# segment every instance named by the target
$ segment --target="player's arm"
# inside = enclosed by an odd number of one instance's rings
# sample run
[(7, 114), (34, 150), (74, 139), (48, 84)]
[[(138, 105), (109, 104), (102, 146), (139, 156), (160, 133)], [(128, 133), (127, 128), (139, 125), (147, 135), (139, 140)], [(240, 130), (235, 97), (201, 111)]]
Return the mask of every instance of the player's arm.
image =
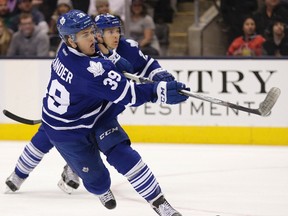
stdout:
[[(128, 80), (110, 61), (104, 60), (101, 63), (103, 73), (95, 78), (93, 85), (94, 90), (96, 87), (95, 95), (109, 101), (126, 106), (138, 106), (144, 103), (149, 102), (155, 102), (163, 104), (174, 104), (179, 103), (185, 101), (188, 97), (179, 93), (180, 90), (186, 88), (184, 84), (175, 81), (169, 82), (157, 82), (146, 84), (137, 84)], [(99, 68), (99, 62), (98, 64), (98, 69)]]
[(121, 54), (125, 52), (125, 54), (121, 56), (127, 56), (130, 58), (127, 58), (132, 65), (136, 74), (140, 76), (147, 77), (152, 80), (155, 81), (170, 81), (175, 80), (174, 76), (165, 69), (162, 68), (158, 62), (158, 61), (151, 57), (147, 55), (144, 55), (140, 49), (139, 50), (138, 44), (136, 41), (129, 39), (125, 39), (127, 40), (120, 40), (121, 45), (122, 46), (118, 48), (121, 49)]
[(116, 50), (110, 50), (102, 43), (98, 43), (98, 48), (100, 51), (103, 57), (108, 59), (116, 66), (119, 71), (124, 72), (133, 73), (133, 67), (131, 63), (117, 53)]

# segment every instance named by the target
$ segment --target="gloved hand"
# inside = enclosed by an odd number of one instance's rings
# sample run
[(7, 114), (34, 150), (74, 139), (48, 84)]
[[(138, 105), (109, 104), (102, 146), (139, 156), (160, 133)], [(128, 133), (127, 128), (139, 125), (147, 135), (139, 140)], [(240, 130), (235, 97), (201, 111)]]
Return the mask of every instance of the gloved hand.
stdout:
[(117, 68), (120, 72), (124, 72), (124, 71), (126, 72), (133, 73), (134, 70), (132, 64), (124, 58), (119, 55), (115, 50), (111, 51), (113, 52), (109, 51), (109, 54), (105, 55), (109, 60), (113, 62), (113, 63)]
[(177, 104), (186, 101), (188, 98), (189, 97), (178, 92), (181, 90), (189, 90), (189, 88), (186, 88), (185, 84), (181, 83), (182, 82), (173, 81), (167, 82), (161, 81), (155, 85), (154, 92), (156, 96), (154, 100), (151, 102), (156, 102), (162, 104)]
[(124, 72), (133, 73), (134, 71), (134, 69), (132, 65), (129, 61), (122, 57), (120, 57), (120, 58), (115, 64), (115, 65), (119, 71)]
[(154, 81), (167, 81), (165, 82), (174, 81), (175, 79), (175, 78), (172, 74), (167, 71), (159, 71), (161, 72), (157, 72), (154, 74), (150, 74), (152, 75), (148, 77)]

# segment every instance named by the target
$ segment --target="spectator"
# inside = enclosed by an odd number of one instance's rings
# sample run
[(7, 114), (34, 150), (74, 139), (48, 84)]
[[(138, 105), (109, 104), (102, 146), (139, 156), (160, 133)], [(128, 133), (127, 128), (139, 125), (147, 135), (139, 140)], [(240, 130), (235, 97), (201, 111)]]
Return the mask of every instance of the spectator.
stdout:
[(243, 30), (243, 35), (236, 38), (231, 44), (228, 49), (227, 55), (240, 56), (258, 56), (262, 55), (262, 45), (265, 40), (261, 35), (257, 35), (255, 30), (256, 30), (255, 22), (253, 18), (249, 15), (248, 17), (244, 19), (242, 30)]
[(41, 29), (47, 33), (48, 33), (49, 28), (44, 16), (42, 12), (41, 12), (35, 7), (33, 7), (32, 0), (18, 0), (18, 4), (17, 5), (20, 12), (16, 14), (16, 15), (12, 17), (10, 29), (11, 28), (15, 33), (18, 29), (19, 17), (21, 13), (31, 13), (33, 17), (33, 19), (36, 25), (38, 25)]
[(170, 0), (170, 5), (174, 12), (175, 13), (178, 11), (177, 6), (177, 2), (179, 1), (175, 0)]
[[(117, 15), (118, 19), (119, 17), (121, 21), (125, 21), (125, 13), (126, 5), (125, 7), (126, 1), (124, 0), (109, 0), (104, 1), (100, 0), (90, 0), (90, 3), (88, 13), (90, 16), (95, 17), (100, 14), (104, 14), (109, 13), (115, 15), (113, 16)], [(108, 2), (108, 4), (109, 12), (99, 12), (99, 9), (96, 8), (96, 5), (99, 5), (105, 3)], [(129, 6), (131, 1), (132, 0), (129, 0)]]
[(10, 14), (14, 14), (17, 13), (18, 10), (17, 5), (17, 1), (19, 0), (7, 0), (7, 4), (8, 8)]
[(139, 47), (143, 53), (148, 55), (155, 56), (159, 56), (160, 52), (160, 46), (157, 38), (155, 34), (155, 24), (151, 16), (147, 14), (147, 10), (146, 5), (145, 5), (143, 0), (132, 0), (132, 3), (130, 7), (131, 13), (130, 26), (129, 24), (130, 37), (139, 43)]
[(66, 13), (70, 10), (72, 9), (72, 2), (69, 0), (58, 0), (57, 3), (57, 7), (51, 17), (49, 24), (49, 29), (50, 47), (50, 56), (55, 56), (57, 50), (61, 41), (60, 37), (58, 36), (57, 23), (58, 17)]
[(169, 46), (169, 36), (170, 30), (169, 25), (165, 22), (163, 17), (158, 17), (155, 21), (155, 33), (159, 42), (160, 46), (160, 55), (163, 56), (167, 56), (167, 54)]
[(7, 0), (0, 0), (0, 17), (4, 19), (3, 20), (6, 26), (10, 26), (11, 20), (11, 15), (9, 11), (8, 5), (6, 4), (8, 4)]
[(226, 26), (226, 29), (228, 33), (228, 43), (231, 43), (234, 39), (242, 34), (242, 27), (243, 19), (247, 16), (252, 15), (258, 8), (258, 1), (256, 0), (221, 0), (220, 3), (220, 11), (223, 18), (223, 21)]
[(280, 0), (280, 2), (284, 7), (288, 8), (288, 0)]
[(36, 7), (41, 6), (39, 5), (43, 4), (44, 1), (42, 0), (32, 0), (32, 5)]
[(268, 37), (267, 41), (264, 42), (263, 47), (263, 53), (264, 55), (275, 56), (287, 56), (288, 54), (288, 37), (286, 33), (285, 35), (285, 25), (281, 20), (277, 20), (271, 25), (270, 29), (271, 27), (270, 35), (268, 35)]
[(54, 12), (52, 16), (51, 17), (49, 25), (49, 34), (56, 34), (58, 35), (57, 25), (57, 21), (59, 17), (60, 16), (66, 13), (70, 10), (72, 9), (72, 4), (70, 0), (58, 0), (57, 3), (57, 7)]
[(265, 0), (263, 6), (259, 11), (254, 14), (254, 18), (256, 23), (257, 28), (256, 29), (257, 32), (265, 37), (269, 34), (269, 27), (273, 22), (274, 20), (281, 19), (286, 24), (288, 24), (288, 18), (287, 13), (288, 15), (288, 11), (281, 3), (280, 5), (280, 0)]
[(154, 20), (156, 23), (156, 20), (160, 19), (164, 21), (162, 22), (168, 23), (172, 23), (173, 21), (174, 11), (171, 5), (171, 0), (157, 0), (154, 7)]
[[(108, 14), (108, 13), (113, 15), (120, 19), (120, 20), (122, 24), (122, 26), (124, 26), (123, 22), (121, 18), (118, 14), (113, 14), (115, 13), (111, 12), (110, 8), (110, 4), (108, 0), (97, 0), (95, 3), (96, 13), (94, 14), (98, 15), (103, 14)], [(92, 16), (93, 19), (97, 16)]]
[(12, 40), (7, 53), (7, 56), (13, 56), (40, 57), (44, 57), (49, 56), (49, 46), (50, 48), (49, 38), (47, 34), (41, 30), (39, 26), (35, 26), (35, 24), (33, 20), (33, 17), (31, 13), (21, 13), (20, 17), (19, 18), (19, 30), (13, 34)]
[(48, 24), (50, 23), (50, 19), (56, 9), (58, 0), (32, 0), (32, 4), (34, 8), (35, 6), (39, 11), (43, 13), (46, 23)]
[(77, 9), (82, 11), (86, 13), (88, 13), (89, 7), (91, 3), (89, 3), (93, 1), (90, 0), (70, 0), (72, 1), (72, 5), (74, 9)]
[[(110, 0), (109, 2), (110, 8), (113, 14), (117, 14), (121, 19), (123, 21), (125, 21), (125, 5), (126, 1), (124, 0), (120, 0), (114, 1), (116, 0)], [(129, 0), (129, 5), (131, 2), (131, 0)]]
[(96, 4), (95, 4), (97, 12), (97, 14), (104, 14), (111, 13), (109, 5), (109, 1), (107, 0), (96, 0)]
[(6, 56), (8, 48), (10, 44), (12, 36), (12, 33), (9, 31), (4, 22), (4, 19), (0, 17), (0, 56)]

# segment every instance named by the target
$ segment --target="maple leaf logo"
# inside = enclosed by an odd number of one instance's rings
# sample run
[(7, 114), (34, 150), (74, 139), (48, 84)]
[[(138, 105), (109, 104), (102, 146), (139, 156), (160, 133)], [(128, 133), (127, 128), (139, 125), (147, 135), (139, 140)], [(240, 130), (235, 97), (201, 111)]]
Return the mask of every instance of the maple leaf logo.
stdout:
[(60, 24), (63, 25), (64, 25), (66, 20), (65, 19), (63, 16), (60, 20)]
[(92, 73), (94, 77), (96, 77), (101, 75), (106, 71), (103, 68), (102, 64), (99, 62), (90, 61), (90, 66), (86, 69), (91, 73)]
[(138, 42), (135, 42), (137, 41), (130, 39), (125, 40), (130, 44), (131, 47), (138, 47)]

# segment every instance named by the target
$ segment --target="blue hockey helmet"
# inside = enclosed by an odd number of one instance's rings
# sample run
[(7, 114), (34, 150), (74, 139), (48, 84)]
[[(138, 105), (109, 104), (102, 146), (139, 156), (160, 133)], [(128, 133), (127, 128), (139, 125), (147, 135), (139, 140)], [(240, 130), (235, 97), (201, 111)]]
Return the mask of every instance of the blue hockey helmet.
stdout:
[(58, 18), (57, 24), (57, 28), (60, 36), (62, 40), (66, 41), (65, 35), (66, 36), (70, 36), (75, 42), (76, 38), (75, 34), (91, 26), (95, 25), (93, 21), (90, 17), (90, 16), (83, 12), (79, 10), (70, 10), (70, 11), (62, 15)]
[(121, 24), (121, 20), (117, 17), (108, 13), (106, 14), (101, 14), (96, 16), (95, 19), (96, 31), (102, 31), (107, 28), (112, 28), (119, 27), (121, 30), (122, 25)]

